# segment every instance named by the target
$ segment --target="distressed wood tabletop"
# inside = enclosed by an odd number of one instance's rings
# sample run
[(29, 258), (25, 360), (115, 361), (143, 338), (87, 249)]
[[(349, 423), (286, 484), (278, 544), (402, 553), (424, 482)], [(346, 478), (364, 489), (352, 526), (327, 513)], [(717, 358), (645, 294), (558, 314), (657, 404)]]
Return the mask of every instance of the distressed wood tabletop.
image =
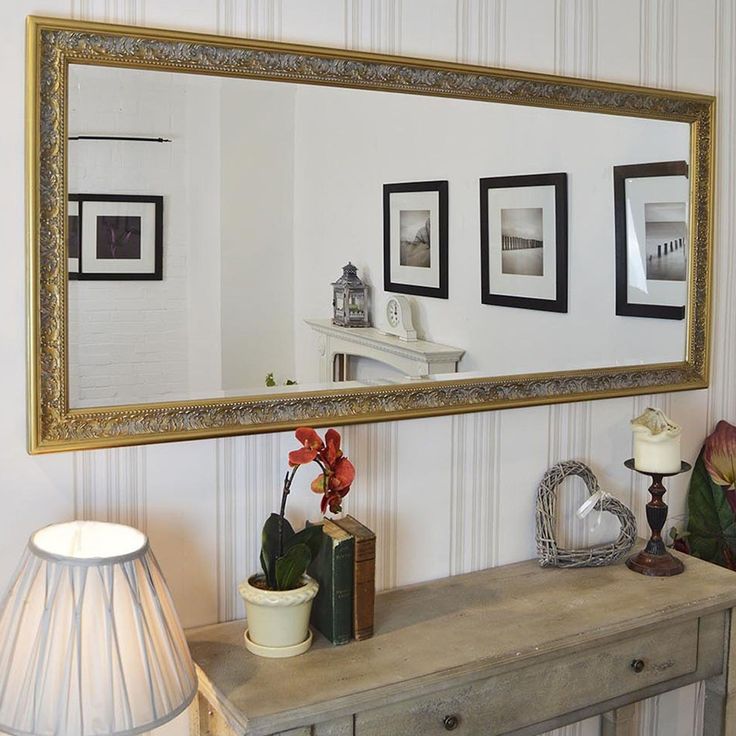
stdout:
[(736, 573), (684, 555), (686, 570), (681, 576), (655, 579), (634, 573), (621, 564), (601, 568), (543, 569), (533, 560), (388, 591), (376, 597), (375, 634), (371, 639), (335, 647), (316, 633), (313, 646), (305, 655), (283, 660), (262, 659), (247, 652), (243, 644), (244, 620), (189, 630), (187, 636), (200, 676), (200, 687), (234, 727), (266, 733), (271, 724), (290, 716), (307, 719), (343, 716), (364, 708), (380, 706), (478, 678), (558, 656), (560, 652), (580, 650), (641, 631), (736, 606)]

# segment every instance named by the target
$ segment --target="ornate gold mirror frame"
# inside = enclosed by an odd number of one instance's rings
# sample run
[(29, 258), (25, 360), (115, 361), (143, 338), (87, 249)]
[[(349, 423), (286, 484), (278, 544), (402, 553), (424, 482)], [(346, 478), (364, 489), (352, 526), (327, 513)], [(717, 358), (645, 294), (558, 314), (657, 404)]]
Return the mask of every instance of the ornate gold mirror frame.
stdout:
[[(179, 440), (288, 429), (306, 423), (317, 426), (396, 419), (706, 387), (708, 380), (710, 253), (711, 247), (715, 99), (707, 96), (432, 61), (145, 28), (30, 17), (27, 25), (27, 142), (29, 449), (32, 453)], [(67, 93), (68, 66), (72, 63), (105, 65), (308, 83), (459, 98), (686, 122), (691, 125), (691, 247), (686, 360), (681, 362), (435, 382), (418, 385), (340, 389), (311, 393), (77, 409), (68, 408), (66, 229)]]

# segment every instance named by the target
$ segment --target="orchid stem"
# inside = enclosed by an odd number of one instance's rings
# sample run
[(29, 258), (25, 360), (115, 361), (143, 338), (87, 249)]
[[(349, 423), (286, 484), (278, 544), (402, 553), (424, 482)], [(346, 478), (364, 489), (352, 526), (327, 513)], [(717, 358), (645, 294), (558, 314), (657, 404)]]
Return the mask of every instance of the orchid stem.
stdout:
[(291, 471), (286, 473), (284, 483), (281, 502), (278, 526), (278, 557), (283, 556), (283, 530), (285, 513), (287, 498), (290, 492), (291, 485), (296, 472), (299, 466), (297, 464)]

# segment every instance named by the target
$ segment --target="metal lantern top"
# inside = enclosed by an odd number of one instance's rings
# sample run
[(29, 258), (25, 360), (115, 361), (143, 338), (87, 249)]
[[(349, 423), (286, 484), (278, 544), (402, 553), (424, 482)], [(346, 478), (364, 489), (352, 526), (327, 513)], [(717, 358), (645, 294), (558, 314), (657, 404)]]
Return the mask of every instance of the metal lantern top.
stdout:
[(349, 327), (369, 327), (368, 316), (368, 288), (358, 276), (356, 266), (349, 262), (343, 268), (343, 274), (332, 284), (333, 290), (333, 323), (340, 326)]

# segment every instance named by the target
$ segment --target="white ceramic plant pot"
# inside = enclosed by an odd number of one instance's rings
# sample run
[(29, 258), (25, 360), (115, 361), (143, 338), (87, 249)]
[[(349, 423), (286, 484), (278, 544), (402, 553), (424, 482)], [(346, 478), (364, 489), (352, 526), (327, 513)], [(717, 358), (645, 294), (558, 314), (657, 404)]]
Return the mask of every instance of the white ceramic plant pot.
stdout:
[(253, 580), (260, 576), (255, 575), (239, 584), (239, 592), (245, 602), (247, 625), (245, 636), (245, 643), (248, 650), (260, 656), (277, 658), (294, 656), (305, 652), (311, 646), (312, 634), (309, 628), (309, 621), (313, 600), (318, 590), (318, 582), (306, 575), (302, 576), (303, 586), (292, 590), (282, 591), (265, 590), (252, 585)]

